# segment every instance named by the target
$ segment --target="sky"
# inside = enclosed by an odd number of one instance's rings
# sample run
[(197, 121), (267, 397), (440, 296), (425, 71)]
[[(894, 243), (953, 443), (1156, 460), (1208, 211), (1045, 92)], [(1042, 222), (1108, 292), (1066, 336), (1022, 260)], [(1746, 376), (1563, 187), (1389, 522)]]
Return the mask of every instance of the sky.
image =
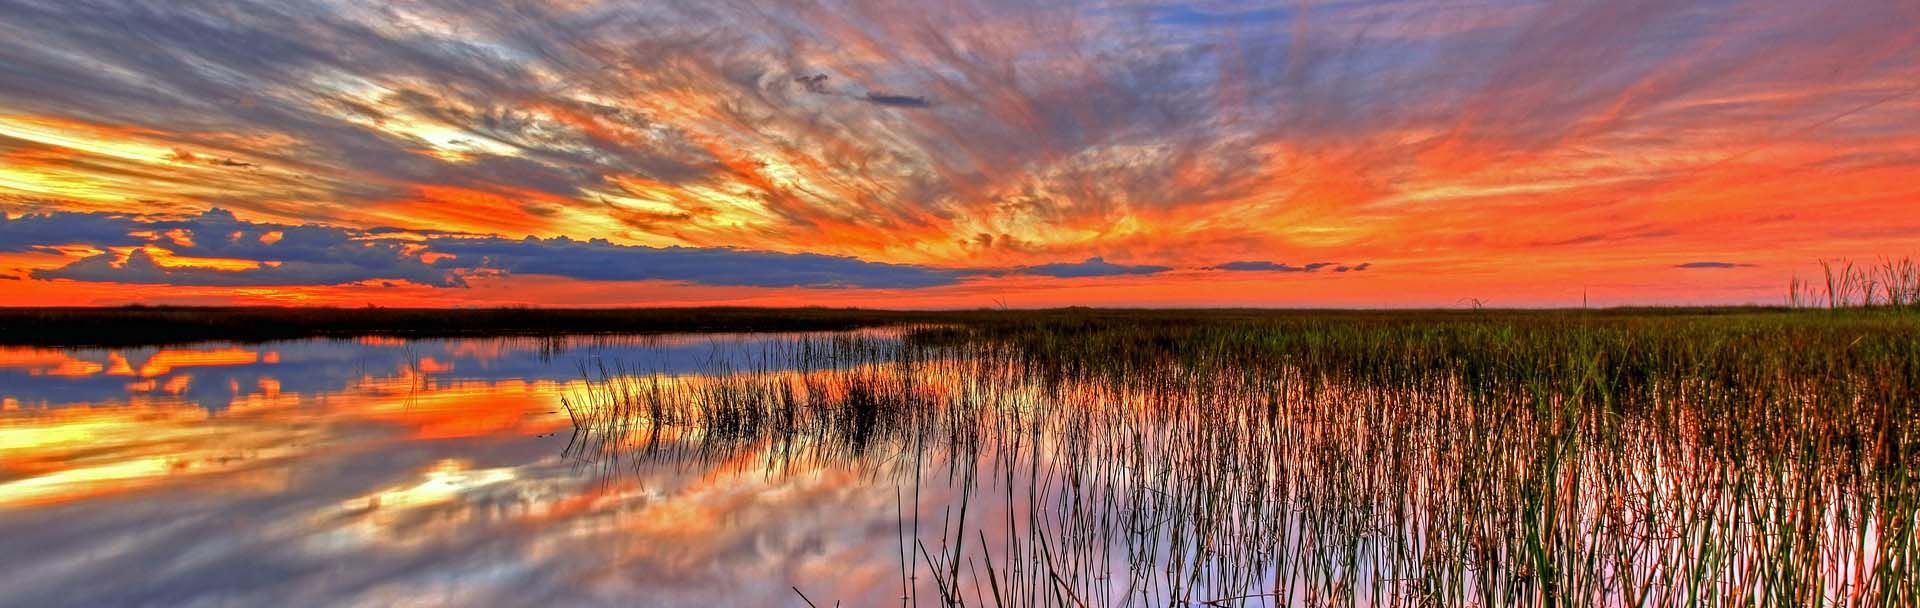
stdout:
[(1090, 306), (1452, 307), (1782, 303), (1791, 278), (1817, 276), (1819, 261), (1920, 255), (1920, 4), (1909, 0), (1594, 1), (1428, 0), (1241, 2), (807, 2), (538, 0), (270, 1), (0, 0), (0, 289), (9, 305), (225, 304), (380, 306), (593, 306), (804, 305), (927, 308)]

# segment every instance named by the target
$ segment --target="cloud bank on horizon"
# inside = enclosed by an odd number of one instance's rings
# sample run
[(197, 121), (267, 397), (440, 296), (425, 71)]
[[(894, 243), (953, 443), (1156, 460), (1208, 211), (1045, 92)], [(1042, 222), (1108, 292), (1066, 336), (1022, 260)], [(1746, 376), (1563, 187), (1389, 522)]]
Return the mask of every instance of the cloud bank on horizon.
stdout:
[(58, 251), (59, 246), (81, 241), (113, 248), (56, 268), (32, 270), (31, 279), (181, 286), (249, 286), (336, 285), (401, 281), (436, 287), (468, 287), (468, 277), (528, 273), (584, 280), (670, 280), (729, 286), (778, 287), (922, 287), (955, 283), (959, 272), (903, 265), (866, 262), (846, 257), (701, 248), (625, 246), (598, 239), (579, 241), (567, 237), (510, 239), (500, 237), (438, 232), (419, 234), (396, 228), (354, 229), (316, 225), (290, 225), (242, 221), (224, 209), (212, 209), (196, 217), (175, 221), (91, 213), (53, 213), (0, 219), (0, 251)]
[[(841, 288), (917, 288), (953, 285), (970, 276), (1020, 274), (1061, 278), (1159, 274), (1174, 269), (1166, 266), (1111, 264), (1098, 257), (1075, 263), (1055, 263), (1007, 269), (964, 269), (870, 262), (844, 256), (743, 250), (717, 247), (656, 247), (615, 244), (605, 239), (577, 240), (567, 237), (507, 239), (499, 236), (383, 227), (365, 229), (243, 221), (227, 210), (217, 208), (180, 220), (101, 213), (56, 212), (0, 218), (0, 253), (38, 252), (58, 255), (73, 247), (106, 248), (58, 267), (31, 270), (25, 278), (144, 285), (191, 286), (280, 286), (391, 285), (395, 280), (439, 288), (468, 288), (470, 279), (529, 274), (584, 281), (671, 281), (715, 286)], [(1311, 272), (1334, 263), (1317, 263), (1298, 268), (1269, 262), (1243, 262), (1258, 266), (1231, 269)]]
[(0, 273), (28, 303), (202, 302), (735, 303), (976, 304), (1003, 297), (1039, 304), (1423, 304), (1490, 295), (1495, 302), (1542, 303), (1587, 289), (1623, 302), (1771, 301), (1794, 270), (1823, 257), (1917, 254), (1920, 128), (1920, 4), (1889, 0), (1824, 5), (1776, 0), (1702, 2), (1441, 0), (1259, 4), (1212, 2), (673, 2), (442, 0), (371, 4), (336, 0), (124, 2), (25, 0), (0, 5), (0, 260)]

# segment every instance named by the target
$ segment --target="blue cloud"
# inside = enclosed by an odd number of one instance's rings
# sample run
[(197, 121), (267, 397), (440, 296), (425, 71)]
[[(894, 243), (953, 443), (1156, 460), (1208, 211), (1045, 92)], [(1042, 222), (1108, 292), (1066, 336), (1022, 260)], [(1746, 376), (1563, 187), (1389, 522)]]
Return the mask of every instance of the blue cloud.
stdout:
[(1215, 270), (1253, 272), (1270, 272), (1309, 273), (1332, 267), (1335, 272), (1365, 271), (1372, 266), (1369, 262), (1351, 266), (1343, 265), (1337, 262), (1317, 262), (1298, 266), (1268, 261), (1235, 261), (1217, 265), (1209, 268)]
[(1754, 267), (1754, 264), (1746, 263), (1739, 263), (1716, 261), (1696, 261), (1676, 265), (1673, 267), (1684, 269), (1720, 269), (1743, 268)]
[(74, 245), (87, 245), (100, 248), (138, 245), (146, 240), (129, 234), (145, 228), (133, 219), (125, 216), (96, 213), (61, 213), (29, 214), (14, 218), (0, 212), (0, 252), (15, 253), (29, 251), (51, 246)]
[(136, 249), (123, 259), (111, 253), (94, 255), (56, 269), (32, 271), (31, 276), (37, 279), (65, 279), (77, 281), (226, 287), (249, 286), (333, 285), (380, 279), (404, 280), (439, 287), (463, 287), (467, 284), (461, 275), (434, 268), (406, 255), (390, 244), (379, 244), (380, 253), (356, 256), (336, 262), (277, 261), (260, 263), (257, 267), (243, 270), (232, 270), (198, 267), (162, 267), (143, 249)]
[(427, 240), (429, 251), (455, 255), (436, 264), (449, 269), (471, 268), (599, 281), (644, 280), (671, 280), (723, 286), (909, 288), (938, 286), (956, 283), (961, 272), (917, 266), (864, 261), (856, 258), (810, 254), (792, 254), (722, 248), (651, 247), (618, 245), (602, 239), (579, 241), (564, 237), (548, 239), (527, 238), (516, 240), (494, 237), (440, 237)]
[(1120, 265), (1107, 262), (1102, 257), (1094, 257), (1078, 263), (1056, 263), (1025, 267), (1018, 271), (1023, 274), (1046, 276), (1058, 278), (1076, 278), (1133, 275), (1150, 275), (1171, 270), (1171, 267), (1154, 265)]
[(863, 99), (867, 102), (877, 105), (910, 108), (924, 108), (929, 107), (933, 104), (924, 97), (869, 92)]
[[(600, 239), (581, 241), (565, 238), (515, 240), (493, 236), (434, 233), (419, 239), (391, 227), (366, 230), (317, 225), (291, 225), (242, 221), (226, 210), (214, 209), (186, 220), (148, 220), (97, 214), (55, 213), (8, 219), (0, 225), (0, 251), (25, 251), (53, 245), (156, 246), (180, 256), (248, 260), (258, 265), (244, 270), (162, 266), (143, 249), (128, 254), (100, 253), (58, 268), (35, 270), (32, 278), (101, 282), (204, 286), (330, 285), (374, 281), (403, 281), (439, 287), (464, 287), (470, 275), (483, 272), (547, 275), (591, 281), (664, 280), (723, 286), (799, 287), (919, 288), (953, 284), (969, 274), (964, 271), (866, 261), (851, 257), (754, 251), (725, 248), (652, 247), (621, 245)], [(427, 253), (447, 255), (428, 262)]]

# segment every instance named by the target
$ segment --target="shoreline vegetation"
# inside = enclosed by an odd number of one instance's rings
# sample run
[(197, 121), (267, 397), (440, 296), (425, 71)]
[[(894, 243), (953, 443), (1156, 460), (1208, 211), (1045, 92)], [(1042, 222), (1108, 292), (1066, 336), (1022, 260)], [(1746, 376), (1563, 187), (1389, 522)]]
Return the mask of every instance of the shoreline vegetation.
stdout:
[(135, 305), (115, 307), (0, 307), (0, 346), (135, 346), (214, 341), (255, 342), (309, 338), (389, 337), (420, 338), (741, 332), (798, 332), (847, 330), (892, 325), (960, 324), (988, 326), (1042, 322), (1295, 322), (1303, 320), (1376, 322), (1538, 322), (1542, 320), (1718, 317), (1895, 318), (1920, 311), (1920, 264), (1909, 258), (1883, 258), (1875, 262), (1822, 260), (1822, 281), (1791, 279), (1783, 306), (1650, 307), (1522, 309), (1485, 308), (1477, 298), (1463, 309), (1064, 308), (1038, 309), (908, 310), (809, 307), (559, 308), (216, 307)]

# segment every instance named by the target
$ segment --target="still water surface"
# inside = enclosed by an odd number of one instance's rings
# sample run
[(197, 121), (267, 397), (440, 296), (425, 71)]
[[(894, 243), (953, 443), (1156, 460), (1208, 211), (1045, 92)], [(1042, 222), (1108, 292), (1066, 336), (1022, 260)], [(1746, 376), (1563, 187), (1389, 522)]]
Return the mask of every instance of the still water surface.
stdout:
[(852, 471), (816, 470), (777, 475), (688, 461), (627, 467), (617, 477), (565, 454), (573, 427), (559, 401), (607, 364), (634, 374), (682, 377), (777, 366), (786, 335), (705, 335), (620, 338), (401, 340), (371, 339), (104, 349), (0, 348), (0, 561), (0, 605), (343, 605), (458, 604), (793, 605), (801, 602), (790, 586), (858, 604), (897, 600), (896, 511), (894, 483)]
[(853, 333), (421, 340), (364, 339), (112, 349), (0, 349), (0, 605), (612, 605), (691, 606), (833, 605), (1112, 606), (1753, 605), (1912, 605), (1920, 489), (1897, 458), (1866, 467), (1907, 419), (1879, 404), (1896, 393), (1844, 392), (1870, 384), (1851, 376), (1738, 375), (1753, 385), (1678, 370), (1632, 389), (1549, 391), (1452, 372), (1418, 375), (1378, 362), (1350, 373), (1199, 345), (1055, 340), (1041, 332), (1022, 348), (992, 341), (942, 342), (938, 331), (880, 330)]

